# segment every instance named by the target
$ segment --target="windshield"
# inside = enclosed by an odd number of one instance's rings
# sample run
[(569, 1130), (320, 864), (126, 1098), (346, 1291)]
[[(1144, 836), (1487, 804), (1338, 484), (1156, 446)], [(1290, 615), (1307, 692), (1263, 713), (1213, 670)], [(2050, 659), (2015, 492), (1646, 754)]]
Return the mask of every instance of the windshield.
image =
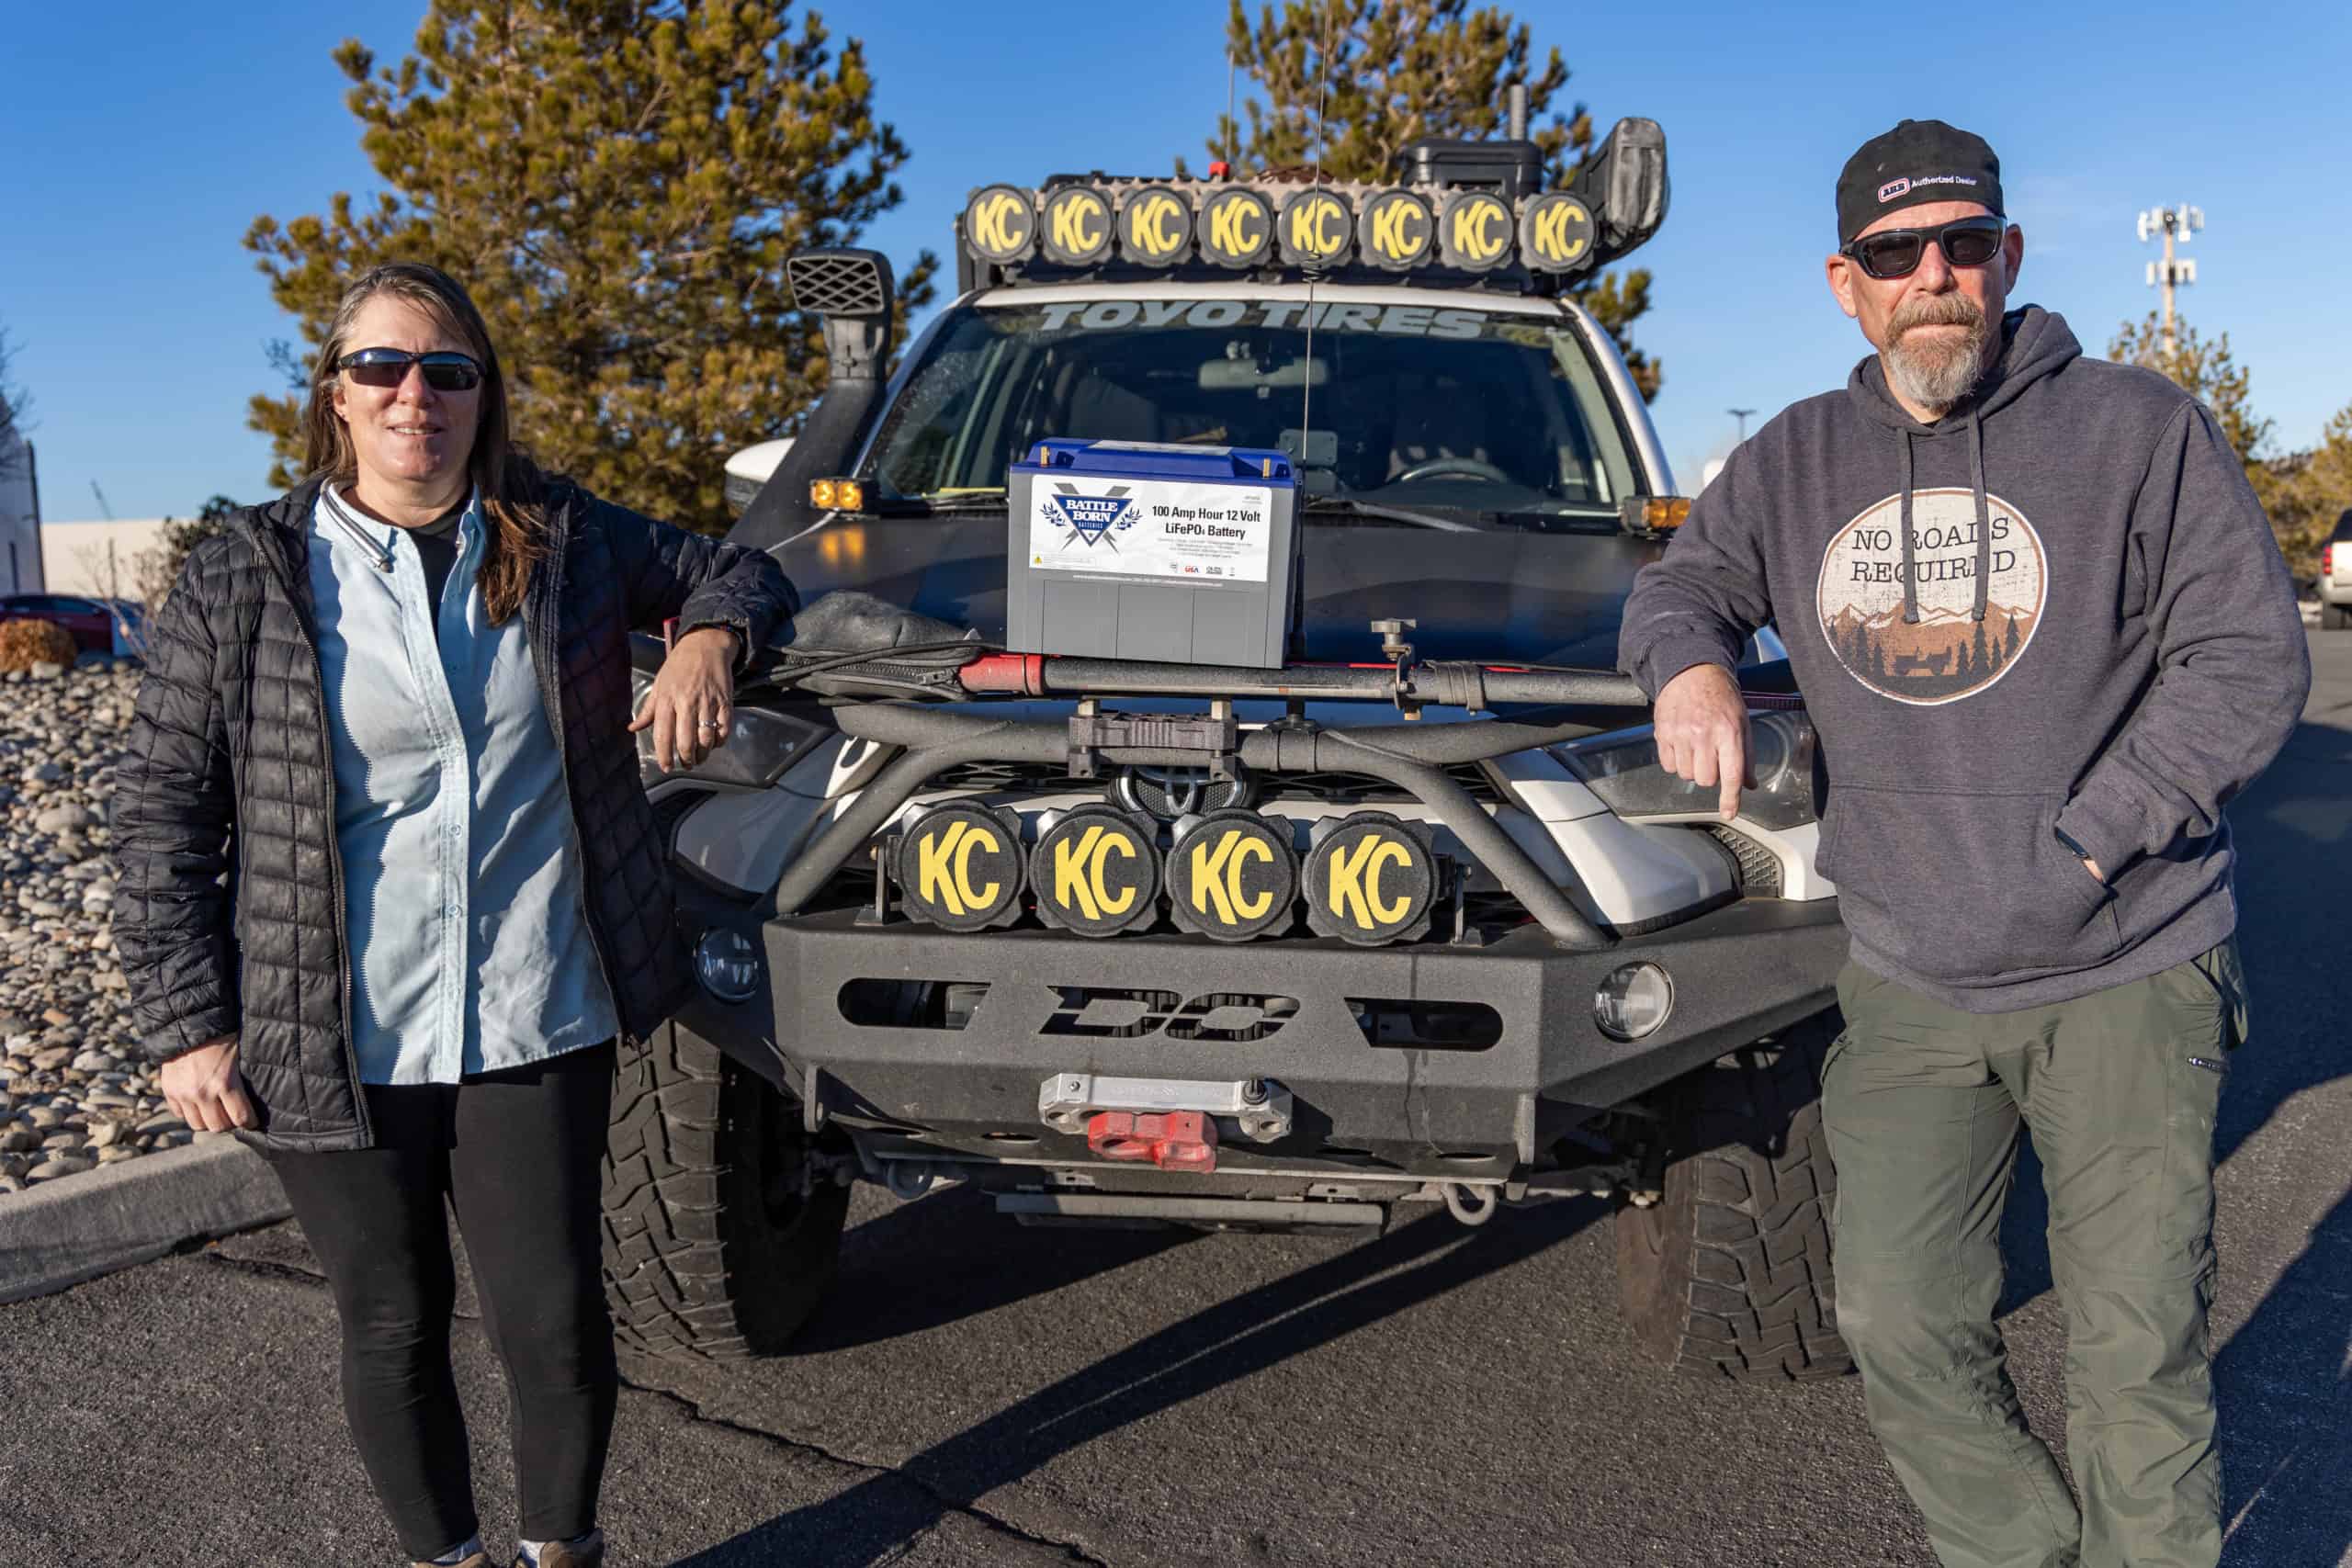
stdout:
[(1598, 370), (1566, 318), (1427, 305), (1317, 301), (1310, 352), (1304, 299), (1116, 299), (963, 308), (944, 323), (908, 378), (876, 442), (867, 476), (884, 506), (935, 507), (1001, 498), (1009, 462), (1046, 436), (1283, 449), (1298, 464), (1303, 505), (1314, 509), (1444, 516), (1478, 526), (1546, 526), (1547, 520), (1614, 519), (1619, 500), (1636, 491), (1631, 462)]

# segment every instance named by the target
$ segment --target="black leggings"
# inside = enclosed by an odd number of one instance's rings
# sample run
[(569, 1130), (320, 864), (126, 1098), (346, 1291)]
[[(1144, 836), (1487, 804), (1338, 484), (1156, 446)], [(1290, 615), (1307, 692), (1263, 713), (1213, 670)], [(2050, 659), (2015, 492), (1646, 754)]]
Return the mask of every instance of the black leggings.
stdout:
[(593, 1529), (619, 1385), (600, 1273), (599, 1179), (616, 1055), (611, 1042), (527, 1066), (464, 1078), (460, 1084), (364, 1088), (379, 1143), (365, 1152), (272, 1155), (270, 1161), (333, 1289), (343, 1329), (342, 1383), (348, 1423), (365, 1468), (405, 1551), (416, 1560), (440, 1553), (477, 1532), (468, 1444), (448, 1355), (456, 1280), (443, 1199), (453, 1204), (478, 1287), (484, 1325), (508, 1379), (522, 1538), (543, 1540), (572, 1538)]

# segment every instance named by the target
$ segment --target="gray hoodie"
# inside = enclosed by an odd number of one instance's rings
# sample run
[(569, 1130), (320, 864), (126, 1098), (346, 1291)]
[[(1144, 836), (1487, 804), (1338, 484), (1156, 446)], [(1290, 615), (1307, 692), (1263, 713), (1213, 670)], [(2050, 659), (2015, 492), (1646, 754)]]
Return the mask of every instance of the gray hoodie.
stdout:
[(2064, 1000), (2156, 973), (2217, 944), (2235, 928), (2232, 849), (2222, 807), (2268, 763), (2295, 725), (2310, 683), (2308, 651), (2289, 575), (2240, 465), (2203, 406), (2155, 373), (2085, 357), (2061, 317), (2030, 306), (2007, 317), (2000, 361), (1977, 393), (1931, 426), (1916, 423), (1889, 395), (1875, 355), (1859, 365), (1845, 389), (1794, 404), (1736, 450), (1661, 559), (1641, 571), (1625, 609), (1619, 661), (1650, 694), (1695, 663), (1735, 667), (1746, 634), (1770, 620), (1778, 626), (1819, 737), (1829, 779), (1817, 868), (1838, 885), (1856, 961), (1884, 976), (1970, 1012), (2001, 1011)]

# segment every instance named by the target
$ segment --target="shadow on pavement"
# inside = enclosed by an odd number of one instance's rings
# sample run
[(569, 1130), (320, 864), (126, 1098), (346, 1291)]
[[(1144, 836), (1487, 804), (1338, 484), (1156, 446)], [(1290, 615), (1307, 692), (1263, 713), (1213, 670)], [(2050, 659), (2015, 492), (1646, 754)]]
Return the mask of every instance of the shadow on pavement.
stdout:
[(1166, 1410), (1532, 1258), (1564, 1242), (1609, 1213), (1602, 1202), (1577, 1199), (1506, 1213), (1487, 1228), (1465, 1230), (1442, 1212), (1243, 1293), (1149, 1336), (1073, 1373), (826, 1502), (785, 1515), (680, 1562), (679, 1568), (711, 1568), (787, 1558), (797, 1542), (823, 1539), (834, 1545), (833, 1568), (852, 1568), (889, 1559), (941, 1517), (1033, 1472), (1054, 1459), (1135, 1420)]
[[(2241, 943), (2252, 1008), (2248, 1043), (2234, 1057), (2216, 1130), (2216, 1165), (2224, 1165), (2298, 1095), (2352, 1075), (2352, 1037), (2328, 997), (2340, 995), (2343, 927), (2324, 918), (2352, 865), (2352, 734), (2329, 723), (2301, 725), (2276, 765), (2231, 812), (2240, 857)], [(2285, 1563), (2335, 1564), (2352, 1552), (2352, 1493), (2342, 1484), (2352, 1443), (2352, 1192), (2342, 1193), (2308, 1243), (2216, 1358), (2214, 1370), (2225, 1478), (2228, 1568), (2264, 1568)], [(2052, 1288), (2041, 1168), (2030, 1147), (2022, 1151), (2001, 1238), (2009, 1275), (1999, 1312), (2007, 1314)]]
[[(1073, 1285), (1200, 1239), (1199, 1233), (1177, 1230), (1088, 1232), (1086, 1246), (1072, 1245), (1070, 1231), (1022, 1226), (997, 1217), (990, 1198), (976, 1190), (959, 1188), (892, 1208), (853, 1226), (843, 1237), (842, 1273), (855, 1288), (834, 1291), (788, 1348), (793, 1356), (846, 1349), (936, 1328)], [(944, 1247), (973, 1256), (944, 1256)]]
[(2346, 1488), (2346, 1456), (2352, 1450), (2352, 1196), (2346, 1196), (2313, 1231), (2309, 1244), (2215, 1359), (2225, 1479), (2225, 1568), (2268, 1568), (2276, 1563), (2335, 1564), (2352, 1551), (2352, 1489)]
[[(2325, 994), (2340, 959), (2341, 929), (2311, 919), (2333, 900), (2323, 893), (2315, 908), (2311, 887), (2320, 866), (2335, 884), (2352, 877), (2352, 731), (2309, 721), (2298, 727), (2278, 761), (2230, 811), (2239, 862), (2235, 876), (2241, 902), (2240, 942), (2250, 999), (2250, 1030), (2245, 1048), (2236, 1054), (2216, 1127), (2215, 1160), (2222, 1167), (2295, 1095), (2352, 1074), (2352, 1033), (2336, 1027), (2337, 1014), (2326, 1008), (2291, 1009), (2283, 998)], [(2029, 1144), (2021, 1151), (2000, 1238), (2008, 1275), (1998, 1312), (2006, 1315), (2052, 1288), (2046, 1240), (2048, 1215), (2041, 1167)]]

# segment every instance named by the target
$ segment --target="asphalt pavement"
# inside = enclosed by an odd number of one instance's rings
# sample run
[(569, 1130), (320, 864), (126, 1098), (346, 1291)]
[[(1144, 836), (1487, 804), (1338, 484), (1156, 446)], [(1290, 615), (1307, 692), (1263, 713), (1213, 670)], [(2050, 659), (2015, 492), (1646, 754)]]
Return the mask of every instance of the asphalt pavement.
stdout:
[[(1912, 1512), (1867, 1431), (1857, 1382), (1770, 1390), (1667, 1378), (1638, 1359), (1616, 1320), (1608, 1212), (1588, 1201), (1512, 1212), (1473, 1232), (1440, 1213), (1372, 1240), (1026, 1231), (954, 1190), (902, 1204), (862, 1189), (835, 1292), (791, 1357), (744, 1366), (630, 1362), (605, 1501), (616, 1566), (1100, 1564), (1136, 1568), (1226, 1564), (1934, 1565)], [(298, 1230), (287, 1224), (0, 1310), (0, 1564), (398, 1563), (342, 1426), (334, 1309)], [(2233, 1566), (2352, 1565), (2352, 1048), (2342, 1027), (2352, 980), (2343, 908), (2352, 874), (2352, 635), (2312, 632), (2318, 679), (2306, 720), (2272, 772), (2233, 807), (2255, 1023), (2222, 1107), (2218, 1231), (2223, 1274), (2213, 1318)], [(2010, 1218), (2004, 1325), (2030, 1418), (2044, 1435), (2063, 1432), (2064, 1316), (2051, 1291), (2037, 1181), (2026, 1171)], [(485, 1525), (496, 1543), (513, 1518), (506, 1400), (467, 1296), (458, 1347)]]

